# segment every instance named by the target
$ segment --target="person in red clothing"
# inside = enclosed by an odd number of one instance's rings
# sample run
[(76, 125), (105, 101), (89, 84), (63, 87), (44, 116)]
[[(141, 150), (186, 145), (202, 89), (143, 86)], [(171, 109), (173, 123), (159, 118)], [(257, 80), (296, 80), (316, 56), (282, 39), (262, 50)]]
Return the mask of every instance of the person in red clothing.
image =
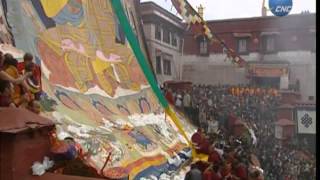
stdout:
[(203, 178), (201, 179), (206, 180), (222, 180), (222, 178), (220, 174), (219, 173), (219, 166), (217, 165), (213, 165), (213, 164), (211, 165), (205, 170), (203, 174)]
[[(14, 84), (22, 84), (26, 78), (30, 76), (31, 75), (30, 73), (26, 73), (24, 76), (20, 76), (20, 77), (16, 79), (11, 77), (8, 73), (4, 71), (3, 66), (4, 61), (5, 57), (6, 56), (2, 54), (4, 53), (0, 51), (0, 80), (5, 80), (10, 82)], [(8, 56), (8, 54), (5, 55)]]
[(212, 180), (222, 180), (222, 177), (219, 171), (219, 165), (213, 165), (213, 169)]
[(198, 153), (210, 154), (209, 153), (209, 147), (210, 145), (204, 133), (203, 132), (202, 128), (198, 128), (197, 132), (192, 135), (191, 140), (194, 145), (197, 152)]
[(203, 173), (202, 178), (202, 180), (211, 180), (212, 178), (213, 171), (212, 166), (211, 164)]
[(209, 155), (209, 150), (210, 144), (206, 137), (204, 136), (203, 140), (200, 146), (200, 150), (199, 153), (201, 153)]
[(192, 135), (191, 140), (196, 149), (197, 150), (198, 150), (202, 141), (203, 135), (202, 135), (203, 133), (201, 128), (198, 128), (197, 132), (196, 132)]
[(219, 154), (215, 149), (213, 145), (212, 147), (211, 145), (209, 153), (208, 162), (210, 162), (214, 164), (218, 164), (221, 163), (221, 158)]
[(40, 91), (38, 92), (34, 92), (35, 98), (37, 100), (41, 99), (40, 98), (41, 88), (41, 70), (39, 66), (33, 62), (33, 55), (29, 53), (25, 53), (24, 57), (23, 58), (23, 62), (18, 63), (18, 65), (17, 67), (20, 74), (24, 74), (31, 71), (32, 73), (31, 77), (28, 79), (27, 80), (27, 84), (30, 88), (29, 90), (33, 91), (34, 87), (33, 88), (34, 82), (37, 82), (36, 86), (39, 86)]
[(173, 105), (175, 104), (175, 102), (171, 89), (168, 89), (165, 95), (165, 97), (170, 104)]
[(232, 171), (231, 163), (227, 163), (225, 161), (221, 169), (221, 176), (226, 179), (226, 178), (231, 177), (231, 169)]
[(233, 169), (234, 169), (234, 173), (239, 179), (240, 180), (247, 180), (248, 178), (248, 174), (246, 166), (242, 163), (237, 160), (234, 160)]

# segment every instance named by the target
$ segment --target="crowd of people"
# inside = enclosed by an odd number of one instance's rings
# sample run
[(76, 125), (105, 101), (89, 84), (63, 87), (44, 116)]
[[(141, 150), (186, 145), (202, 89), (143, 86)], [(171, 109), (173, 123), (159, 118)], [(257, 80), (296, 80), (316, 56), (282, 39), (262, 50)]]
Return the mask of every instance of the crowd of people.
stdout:
[(257, 154), (260, 159), (262, 165), (266, 172), (265, 175), (268, 179), (282, 179), (305, 180), (309, 179), (311, 180), (315, 179), (315, 168), (316, 170), (315, 161), (315, 157), (309, 152), (304, 149), (305, 146), (301, 144), (297, 145), (297, 144), (293, 142), (288, 144), (284, 146), (279, 145), (275, 140), (274, 136), (268, 136), (266, 137), (260, 137), (260, 142), (257, 150)]
[[(205, 169), (200, 169), (204, 179), (236, 179), (258, 179), (264, 177), (265, 179), (278, 180), (315, 179), (315, 161), (305, 161), (297, 156), (298, 152), (303, 151), (297, 144), (291, 143), (284, 146), (280, 141), (275, 138), (275, 129), (274, 124), (277, 119), (277, 108), (280, 104), (280, 94), (276, 88), (268, 87), (257, 87), (242, 85), (234, 86), (222, 85), (224, 86), (200, 85), (194, 85), (188, 90), (180, 90), (166, 89), (165, 96), (171, 104), (176, 106), (176, 108), (181, 110), (201, 129), (191, 138), (198, 148), (198, 151), (209, 155), (209, 160), (210, 166)], [(249, 171), (250, 167), (254, 167), (249, 156), (255, 154), (261, 164), (261, 170)], [(245, 132), (240, 135), (235, 133), (235, 124), (241, 122), (245, 127)], [(225, 168), (229, 163), (229, 176), (222, 172)], [(240, 163), (242, 168), (241, 170), (236, 170)], [(196, 167), (190, 170), (195, 171)], [(210, 173), (210, 178), (207, 177)]]
[[(181, 90), (165, 89), (165, 96), (169, 103), (185, 113), (199, 128), (197, 132), (193, 135), (191, 140), (199, 153), (208, 154), (208, 161), (204, 162), (200, 161), (192, 165), (190, 170), (186, 176), (186, 179), (242, 180), (258, 180), (262, 179), (279, 180), (298, 180), (315, 179), (315, 163), (311, 154), (308, 161), (296, 155), (304, 149), (296, 143), (290, 142), (284, 146), (281, 142), (274, 137), (275, 130), (274, 123), (277, 119), (276, 113), (277, 108), (280, 104), (280, 96), (276, 88), (268, 87), (256, 87), (244, 85), (233, 86), (223, 85), (214, 86), (212, 85), (193, 85), (191, 89)], [(3, 54), (0, 50), (0, 107), (5, 107), (26, 108), (36, 113), (40, 113), (41, 76), (40, 67), (33, 62), (33, 57), (30, 53), (26, 53), (23, 58), (23, 62), (19, 62), (10, 54)], [(240, 134), (236, 134), (235, 125), (240, 122), (246, 129)], [(255, 154), (258, 158), (258, 163), (254, 160)], [(261, 163), (260, 167), (256, 165)]]
[(8, 53), (4, 54), (0, 51), (0, 107), (6, 107), (25, 108), (31, 111), (36, 113), (40, 113), (40, 103), (39, 103), (41, 91), (41, 72), (39, 66), (33, 62), (33, 55), (29, 53), (26, 53), (23, 58), (23, 62), (19, 62), (13, 55)]

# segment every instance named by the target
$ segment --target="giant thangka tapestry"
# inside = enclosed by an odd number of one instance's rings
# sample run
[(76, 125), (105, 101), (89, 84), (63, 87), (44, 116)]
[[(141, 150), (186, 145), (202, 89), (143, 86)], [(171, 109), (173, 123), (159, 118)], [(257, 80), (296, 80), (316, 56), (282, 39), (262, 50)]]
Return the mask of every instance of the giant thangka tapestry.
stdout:
[[(12, 28), (15, 43), (18, 48), (35, 55), (37, 63), (41, 64), (42, 76), (42, 85), (44, 93), (42, 104), (45, 110), (43, 114), (51, 118), (58, 123), (57, 128), (60, 139), (67, 136), (73, 136), (88, 155), (85, 162), (100, 171), (102, 168), (109, 153), (112, 152), (111, 160), (103, 172), (105, 176), (112, 178), (129, 174), (131, 179), (151, 176), (158, 176), (163, 172), (177, 169), (180, 164), (172, 163), (172, 159), (179, 159), (178, 155), (184, 154), (188, 156), (188, 146), (177, 130), (176, 126), (164, 112), (144, 76), (120, 27), (109, 0), (7, 0), (8, 14), (8, 20)], [(184, 123), (188, 136), (195, 130), (190, 124)], [(123, 1), (124, 7), (131, 1)], [(129, 15), (130, 10), (126, 9)]]

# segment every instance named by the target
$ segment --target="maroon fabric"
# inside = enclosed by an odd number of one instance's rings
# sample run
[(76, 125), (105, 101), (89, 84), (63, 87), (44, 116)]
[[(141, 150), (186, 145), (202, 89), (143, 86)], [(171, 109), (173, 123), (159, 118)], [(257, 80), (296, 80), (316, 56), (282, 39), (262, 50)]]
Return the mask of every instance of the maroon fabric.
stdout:
[[(32, 73), (33, 78), (37, 81), (40, 86), (41, 89), (41, 69), (39, 65), (35, 64), (34, 63), (34, 67)], [(20, 62), (19, 64), (18, 62), (17, 68), (20, 74), (23, 74), (24, 68), (25, 70), (25, 66), (24, 62)]]
[(12, 100), (9, 96), (1, 95), (0, 96), (0, 107), (9, 107), (9, 106), (12, 102)]
[(204, 171), (206, 172), (203, 173), (203, 175), (202, 179), (205, 180), (212, 180), (213, 174), (213, 170), (212, 169), (208, 169)]
[(198, 146), (200, 146), (202, 139), (200, 132), (197, 132), (193, 134), (191, 138), (191, 141)]
[(221, 169), (221, 173), (222, 177), (224, 177), (228, 176), (231, 172), (231, 166), (232, 165), (228, 164), (226, 166)]
[(207, 139), (203, 138), (201, 143), (200, 146), (199, 153), (201, 153), (209, 155), (209, 150), (210, 144)]
[(242, 180), (247, 180), (247, 170), (244, 165), (240, 165), (236, 168), (235, 172), (236, 170), (236, 176), (238, 177)]
[(209, 154), (208, 161), (208, 162), (212, 162), (212, 163), (216, 164), (221, 162), (221, 159), (219, 153), (215, 150), (214, 150)]
[(222, 177), (215, 172), (211, 169), (207, 169), (203, 174), (203, 178), (201, 179), (206, 180), (222, 180)]
[(192, 144), (193, 142), (196, 146), (196, 151), (199, 153), (209, 154), (209, 150), (210, 144), (206, 138), (199, 132), (197, 132), (193, 134), (191, 138)]
[(222, 177), (216, 173), (214, 172), (212, 175), (212, 179), (210, 180), (222, 180)]
[(173, 96), (171, 92), (167, 92), (165, 95), (165, 97), (170, 104), (174, 105), (174, 100)]

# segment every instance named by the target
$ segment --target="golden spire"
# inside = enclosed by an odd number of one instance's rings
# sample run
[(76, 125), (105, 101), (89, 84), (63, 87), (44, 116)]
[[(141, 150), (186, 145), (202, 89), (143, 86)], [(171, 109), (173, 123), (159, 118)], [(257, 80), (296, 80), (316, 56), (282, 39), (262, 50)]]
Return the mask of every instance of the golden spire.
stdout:
[(262, 5), (262, 17), (268, 16), (267, 15), (267, 8), (265, 6), (265, 0), (263, 0)]
[(203, 20), (204, 10), (204, 8), (201, 3), (200, 6), (198, 8), (198, 13)]

